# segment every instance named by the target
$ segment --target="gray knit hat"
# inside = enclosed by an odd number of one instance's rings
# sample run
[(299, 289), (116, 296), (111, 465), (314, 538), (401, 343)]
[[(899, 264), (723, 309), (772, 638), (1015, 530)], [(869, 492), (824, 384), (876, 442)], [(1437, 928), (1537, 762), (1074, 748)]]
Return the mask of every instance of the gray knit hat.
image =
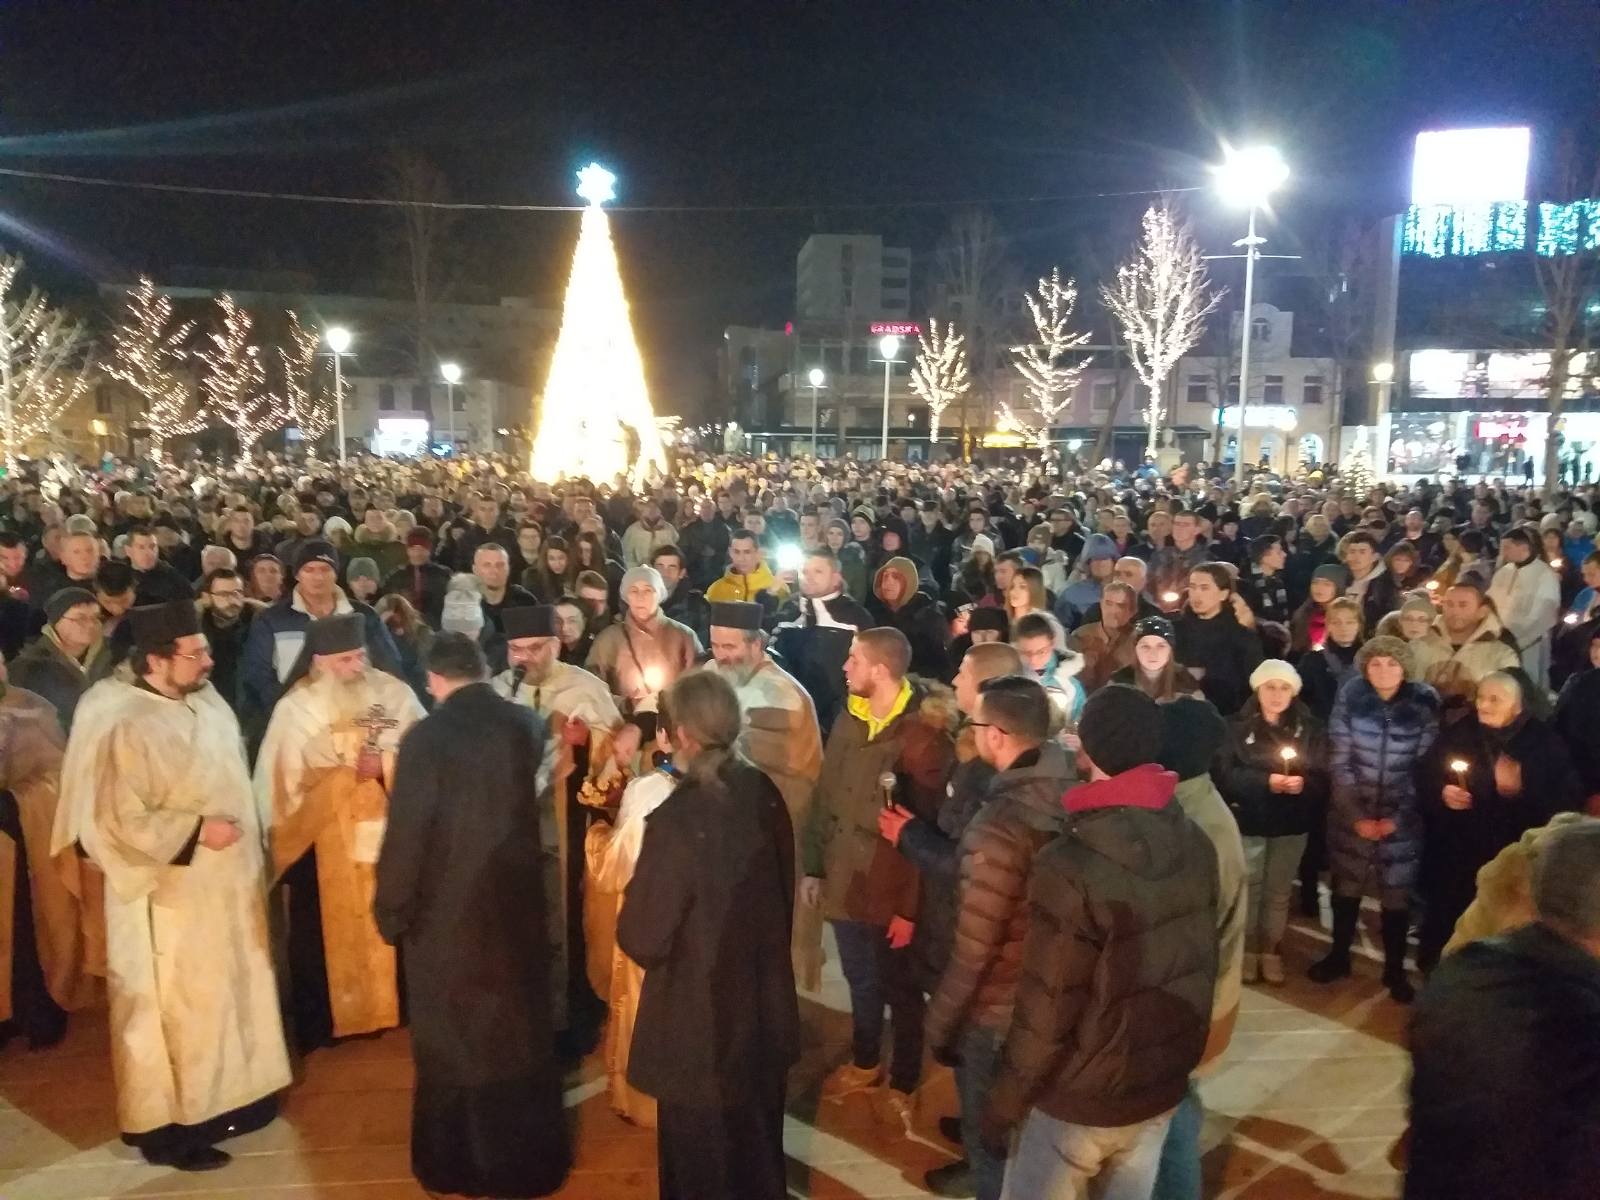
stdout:
[(43, 609), (47, 623), (53, 626), (74, 607), (81, 605), (94, 605), (98, 610), (98, 601), (95, 594), (81, 587), (69, 586), (57, 590), (44, 601)]
[(625, 597), (629, 588), (634, 584), (640, 582), (649, 583), (654, 589), (659, 600), (665, 600), (668, 591), (659, 572), (653, 566), (641, 565), (632, 568), (625, 572), (620, 582), (619, 592)]
[(1355, 657), (1356, 668), (1364, 675), (1368, 663), (1374, 658), (1381, 657), (1391, 658), (1399, 664), (1409, 677), (1413, 672), (1413, 656), (1409, 644), (1399, 637), (1381, 635), (1370, 639), (1360, 647)]

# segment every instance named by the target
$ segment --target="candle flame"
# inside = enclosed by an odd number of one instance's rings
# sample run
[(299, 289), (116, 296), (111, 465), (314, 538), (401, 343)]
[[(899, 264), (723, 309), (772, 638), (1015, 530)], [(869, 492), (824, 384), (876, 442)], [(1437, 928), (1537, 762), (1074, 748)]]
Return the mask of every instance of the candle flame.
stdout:
[(1569, 612), (1564, 619), (1564, 623), (1571, 625), (1575, 625), (1579, 622), (1579, 618), (1578, 614), (1574, 612)]
[(1297, 756), (1297, 752), (1294, 747), (1286, 746), (1281, 749), (1281, 755), (1285, 762), (1293, 761)]
[(1463, 774), (1468, 770), (1469, 764), (1464, 760), (1457, 759), (1450, 762), (1451, 770), (1459, 774)]
[(1179, 602), (1180, 596), (1177, 592), (1170, 591), (1163, 594), (1163, 599), (1167, 604)]
[(1437, 580), (1428, 580), (1425, 585), (1426, 589), (1432, 591), (1437, 590), (1440, 585)]

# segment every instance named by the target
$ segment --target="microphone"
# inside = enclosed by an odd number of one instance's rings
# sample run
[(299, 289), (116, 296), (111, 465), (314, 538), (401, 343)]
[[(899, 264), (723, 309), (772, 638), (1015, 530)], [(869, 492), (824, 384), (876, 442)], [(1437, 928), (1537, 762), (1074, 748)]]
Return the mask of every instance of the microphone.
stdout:
[(518, 666), (513, 669), (510, 680), (510, 687), (508, 698), (515, 701), (528, 669), (523, 666)]
[(883, 807), (892, 807), (894, 803), (894, 792), (897, 782), (897, 777), (892, 771), (885, 771), (878, 777), (878, 784), (883, 794)]

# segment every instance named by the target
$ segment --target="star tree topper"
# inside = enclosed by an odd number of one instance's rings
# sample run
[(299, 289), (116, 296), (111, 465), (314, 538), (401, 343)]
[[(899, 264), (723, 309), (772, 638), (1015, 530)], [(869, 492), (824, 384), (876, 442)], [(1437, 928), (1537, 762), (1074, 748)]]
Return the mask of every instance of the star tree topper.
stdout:
[(591, 206), (597, 207), (615, 198), (616, 175), (597, 163), (592, 162), (577, 173), (579, 184), (577, 191), (579, 197), (588, 201)]

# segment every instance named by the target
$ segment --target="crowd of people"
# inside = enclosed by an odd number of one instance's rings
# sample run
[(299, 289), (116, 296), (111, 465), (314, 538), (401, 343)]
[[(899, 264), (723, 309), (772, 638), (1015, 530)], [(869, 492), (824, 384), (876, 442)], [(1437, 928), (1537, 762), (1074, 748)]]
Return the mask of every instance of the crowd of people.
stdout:
[[(600, 1044), (614, 1111), (657, 1132), (662, 1197), (783, 1197), (785, 1089), (802, 1041), (797, 992), (817, 988), (827, 946), (849, 985), (850, 1053), (821, 1083), (819, 1104), (866, 1092), (883, 1118), (909, 1132), (930, 1058), (954, 1067), (959, 1109), (940, 1124), (959, 1154), (925, 1181), (946, 1197), (1200, 1196), (1200, 1081), (1226, 1054), (1244, 985), (1283, 986), (1292, 970), (1330, 988), (1351, 977), (1370, 936), (1389, 998), (1417, 1006), (1409, 1196), (1576, 1196), (1595, 1165), (1594, 1034), (1579, 1021), (1600, 995), (1600, 779), (1600, 497), (1451, 481), (1353, 491), (1335, 478), (1111, 477), (1050, 467), (755, 460), (718, 456), (646, 485), (537, 481), (501, 460), (116, 467), (26, 463), (0, 485), (0, 1038), (56, 1045), (72, 1013), (109, 999), (120, 1129), (149, 1161), (199, 1171), (228, 1163), (217, 1143), (272, 1120), (295, 1054), (409, 1023), (417, 1072), (412, 1167), (434, 1192), (531, 1197), (559, 1188), (571, 1162), (561, 1071)], [(1568, 1029), (1498, 1037), (1487, 1014), (1521, 1003)], [(1494, 1098), (1473, 1087), (1472, 1065), (1519, 1086)]]

